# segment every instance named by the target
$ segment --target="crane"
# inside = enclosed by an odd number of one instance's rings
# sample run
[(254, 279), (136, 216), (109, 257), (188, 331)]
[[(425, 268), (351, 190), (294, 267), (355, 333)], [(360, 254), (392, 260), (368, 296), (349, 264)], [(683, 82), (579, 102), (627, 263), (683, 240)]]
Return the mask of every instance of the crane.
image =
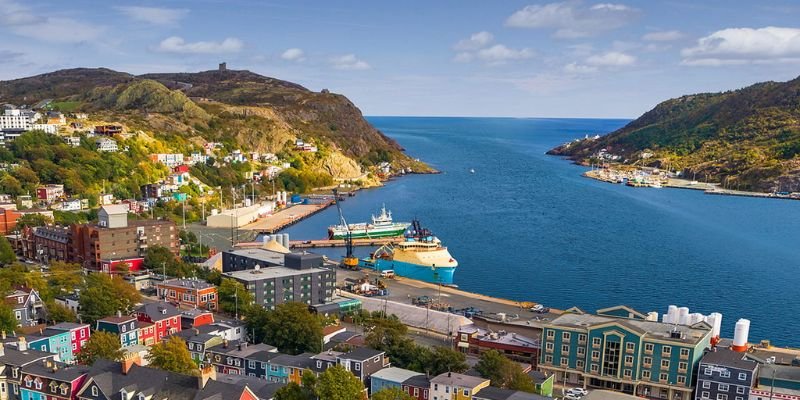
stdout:
[(358, 258), (353, 255), (353, 246), (352, 233), (343, 215), (338, 197), (338, 189), (334, 189), (333, 192), (340, 219), (340, 223), (345, 227), (346, 233), (345, 240), (346, 254), (342, 262), (341, 267), (353, 270), (358, 270)]

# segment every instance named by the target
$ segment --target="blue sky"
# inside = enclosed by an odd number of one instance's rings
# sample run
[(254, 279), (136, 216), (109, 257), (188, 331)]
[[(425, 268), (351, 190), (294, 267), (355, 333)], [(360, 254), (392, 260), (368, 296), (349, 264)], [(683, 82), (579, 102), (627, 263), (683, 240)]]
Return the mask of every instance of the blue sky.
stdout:
[(247, 69), (265, 75), (296, 82), (316, 91), (325, 88), (347, 95), (368, 115), (508, 116), (521, 117), (636, 117), (664, 99), (690, 93), (734, 89), (765, 80), (788, 80), (800, 75), (800, 3), (793, 1), (638, 1), (634, 0), (566, 1), (285, 1), (209, 0), (141, 2), (37, 1), (0, 0), (0, 79), (12, 79), (64, 68), (101, 66), (133, 73), (207, 70), (226, 60), (231, 69)]

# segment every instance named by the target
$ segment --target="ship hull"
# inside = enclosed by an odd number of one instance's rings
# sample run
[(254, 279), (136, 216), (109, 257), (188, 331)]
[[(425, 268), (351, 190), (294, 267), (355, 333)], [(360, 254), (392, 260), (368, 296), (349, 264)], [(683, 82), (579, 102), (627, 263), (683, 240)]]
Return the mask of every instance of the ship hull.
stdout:
[(392, 260), (386, 259), (379, 259), (375, 260), (362, 260), (361, 267), (372, 269), (379, 271), (392, 270), (399, 276), (437, 284), (452, 285), (456, 266), (444, 267), (434, 267)]
[[(364, 229), (351, 230), (352, 239), (369, 238), (373, 238), (396, 237), (401, 236), (406, 230), (407, 226), (398, 226), (398, 227), (387, 229), (374, 230)], [(329, 229), (329, 236), (333, 239), (345, 239), (347, 234), (346, 231), (338, 229)]]

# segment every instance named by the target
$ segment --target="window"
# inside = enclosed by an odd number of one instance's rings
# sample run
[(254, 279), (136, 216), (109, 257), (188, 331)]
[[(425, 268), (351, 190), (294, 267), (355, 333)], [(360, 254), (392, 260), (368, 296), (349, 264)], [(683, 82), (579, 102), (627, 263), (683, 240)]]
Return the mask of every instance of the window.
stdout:
[(585, 362), (582, 360), (577, 360), (576, 365), (577, 368), (581, 370), (583, 370), (585, 366)]
[(353, 365), (355, 365), (354, 369), (357, 371), (359, 371), (361, 366), (361, 363), (356, 363)]
[(601, 344), (601, 338), (593, 338), (593, 347), (599, 347)]
[(608, 376), (618, 376), (619, 361), (621, 360), (621, 356), (622, 342), (607, 341), (603, 353), (603, 357), (602, 374)]
[(745, 373), (739, 373), (738, 376), (738, 380), (745, 381), (747, 378), (747, 374)]
[(632, 366), (633, 362), (633, 356), (627, 355), (629, 356), (625, 356), (624, 361), (627, 367), (628, 366)]
[(194, 350), (194, 343), (190, 342), (188, 345), (189, 350)]
[(654, 345), (651, 343), (646, 343), (645, 346), (645, 352), (650, 353), (654, 352), (653, 351)]
[(419, 388), (414, 388), (414, 397), (418, 397), (419, 393)]
[(554, 330), (547, 330), (547, 338), (549, 339), (553, 339), (555, 334)]
[(704, 375), (711, 376), (713, 373), (712, 369), (710, 368), (705, 368), (704, 371)]
[(550, 364), (552, 364), (553, 358), (551, 355), (547, 355), (546, 357), (545, 355), (545, 363)]
[(565, 344), (563, 346), (562, 344), (561, 351), (563, 353), (569, 353), (570, 349), (569, 345)]
[(738, 400), (743, 400), (743, 397), (741, 396), (736, 396), (735, 399)]
[(562, 366), (567, 366), (568, 364), (568, 358), (564, 357), (563, 356), (560, 360), (561, 367)]
[(644, 366), (648, 367), (651, 366), (652, 362), (652, 358), (650, 357), (645, 357), (644, 356), (643, 361)]
[(661, 368), (664, 369), (668, 369), (670, 366), (670, 361), (666, 359), (662, 359), (661, 362)]
[(462, 342), (466, 342), (468, 341), (467, 334), (463, 334), (463, 333), (460, 335), (461, 339)]
[(717, 394), (717, 400), (727, 400), (727, 394), (723, 394), (719, 393), (721, 394)]
[(662, 381), (667, 381), (668, 379), (668, 374), (664, 373), (661, 373), (659, 376), (659, 380)]
[(587, 338), (586, 334), (579, 334), (578, 337), (578, 341), (581, 343), (585, 343)]
[(91, 390), (92, 395), (94, 396), (98, 396), (99, 394), (98, 395), (98, 390), (97, 386), (93, 386)]
[(600, 352), (598, 351), (592, 351), (591, 356), (593, 361), (594, 360), (599, 360), (600, 354)]
[(469, 395), (469, 391), (468, 389), (464, 389), (463, 392), (464, 396), (469, 396), (470, 394)]
[(251, 360), (248, 361), (248, 366), (250, 369), (254, 369), (256, 368), (255, 363), (256, 365), (255, 361)]
[(571, 333), (569, 332), (563, 332), (562, 335), (562, 340), (569, 341), (571, 338)]
[(599, 370), (599, 366), (596, 364), (591, 365), (591, 369), (590, 367), (592, 373), (597, 373)]
[(633, 342), (627, 342), (626, 345), (626, 351), (631, 352), (633, 352), (635, 349), (635, 343)]
[(629, 369), (625, 369), (623, 373), (624, 377), (629, 378), (631, 378), (632, 374), (632, 371)]
[(688, 367), (688, 364), (685, 362), (679, 362), (679, 366), (678, 367), (680, 371), (686, 371)]
[(686, 381), (686, 377), (684, 376), (678, 376), (677, 379), (677, 383), (685, 385)]
[(680, 357), (683, 358), (688, 358), (689, 354), (689, 349), (683, 348), (681, 348), (680, 353)]
[(743, 386), (737, 386), (737, 394), (744, 394), (745, 392), (745, 387)]
[(671, 355), (671, 346), (662, 346), (662, 354), (665, 355)]
[(701, 394), (701, 398), (706, 399), (710, 398), (709, 397), (709, 392), (705, 391), (704, 390)]
[(450, 387), (449, 386), (445, 386), (445, 393), (449, 394), (450, 393), (450, 389), (449, 391)]
[(548, 352), (552, 352), (554, 347), (553, 343), (551, 342), (547, 342), (546, 345), (546, 351)]
[(710, 389), (711, 383), (710, 385), (710, 381), (703, 381), (702, 384), (702, 388), (705, 389)]
[(642, 373), (642, 378), (645, 379), (649, 379), (651, 376), (651, 372), (648, 370), (643, 370)]
[(729, 386), (730, 385), (721, 383), (719, 384), (718, 385), (718, 390), (723, 392), (727, 392), (729, 390)]
[(67, 385), (63, 384), (62, 384), (60, 388), (61, 393), (62, 395), (66, 395), (68, 391), (69, 387)]
[(577, 354), (582, 357), (585, 356), (585, 348), (583, 347), (578, 347), (577, 350)]
[(730, 376), (730, 371), (728, 370), (723, 370), (720, 372), (720, 376), (724, 378), (729, 378)]

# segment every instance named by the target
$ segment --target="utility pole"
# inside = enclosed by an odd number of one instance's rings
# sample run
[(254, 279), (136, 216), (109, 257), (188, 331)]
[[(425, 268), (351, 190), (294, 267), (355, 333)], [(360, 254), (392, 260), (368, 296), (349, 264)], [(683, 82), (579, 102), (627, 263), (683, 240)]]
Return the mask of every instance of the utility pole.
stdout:
[(239, 318), (238, 309), (238, 286), (236, 286), (235, 289), (235, 317), (238, 321)]

